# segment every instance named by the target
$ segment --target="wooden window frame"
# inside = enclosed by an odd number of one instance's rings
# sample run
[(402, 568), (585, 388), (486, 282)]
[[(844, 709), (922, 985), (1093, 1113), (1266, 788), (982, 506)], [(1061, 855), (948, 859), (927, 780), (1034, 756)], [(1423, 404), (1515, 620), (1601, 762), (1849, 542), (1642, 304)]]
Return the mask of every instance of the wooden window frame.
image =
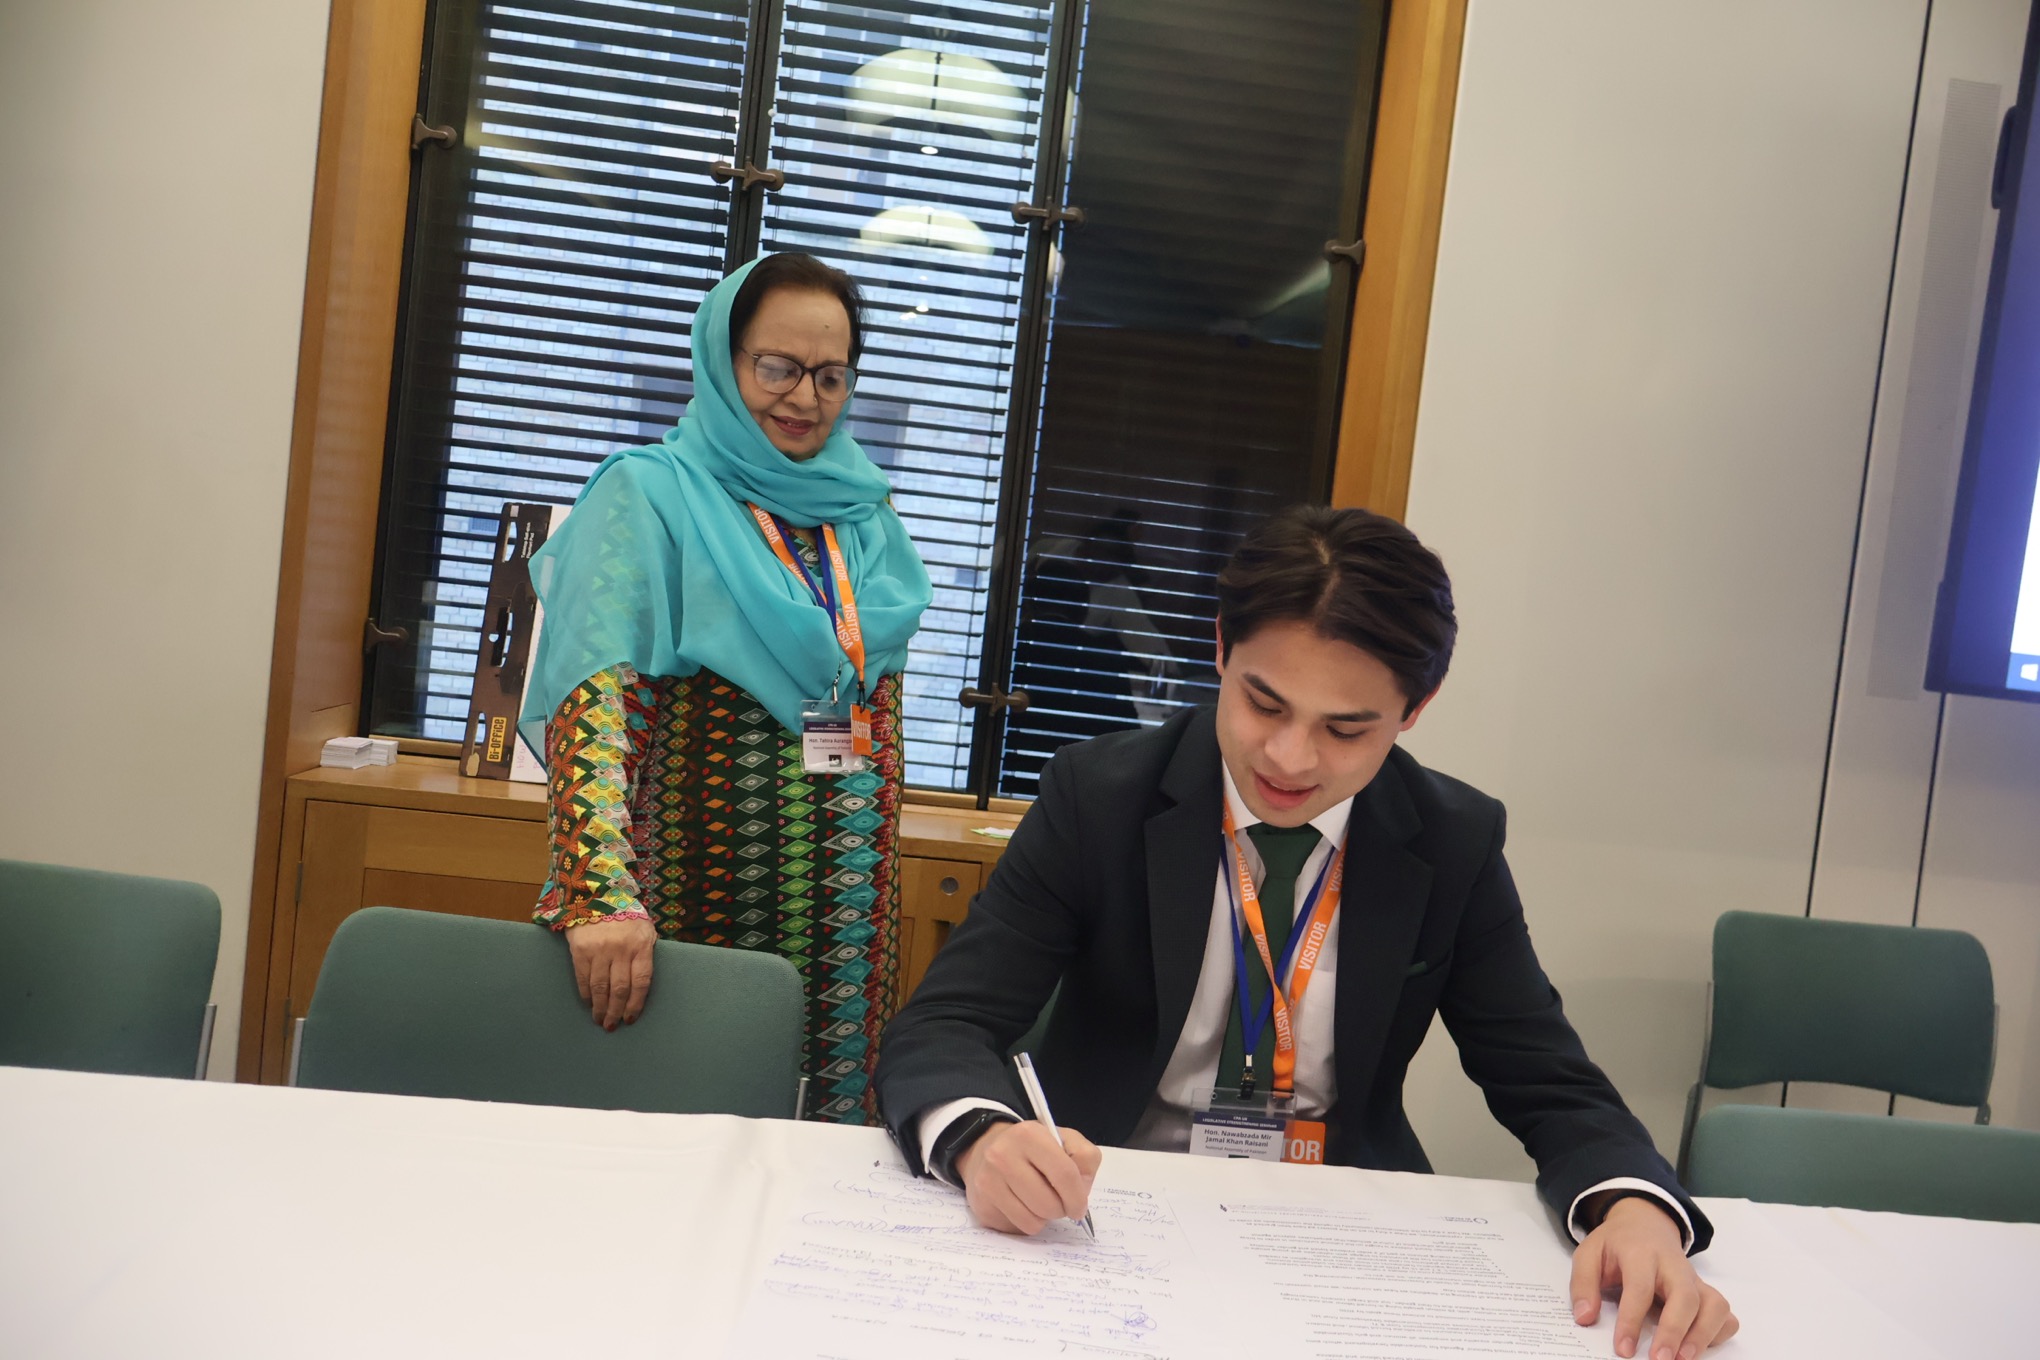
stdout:
[[(271, 933), (284, 856), (285, 784), (290, 775), (315, 768), (324, 740), (358, 732), (363, 673), (362, 634), (370, 603), (411, 172), (410, 128), (418, 97), (427, 0), (333, 0), (329, 32), (253, 866), (237, 1077), (256, 1081), (269, 987)], [(1358, 281), (1344, 378), (1332, 500), (1400, 517), (1404, 514), (1467, 0), (1392, 0), (1384, 52), (1363, 230), (1368, 256)]]

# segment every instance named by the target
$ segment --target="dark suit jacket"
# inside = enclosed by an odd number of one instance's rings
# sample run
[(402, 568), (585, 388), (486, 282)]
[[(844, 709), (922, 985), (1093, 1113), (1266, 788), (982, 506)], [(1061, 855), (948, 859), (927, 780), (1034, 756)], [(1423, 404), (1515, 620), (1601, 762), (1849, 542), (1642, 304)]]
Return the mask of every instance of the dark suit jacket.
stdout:
[[(876, 1079), (881, 1110), (913, 1169), (921, 1170), (914, 1120), (927, 1107), (966, 1096), (1026, 1107), (1004, 1055), (1062, 983), (1036, 1063), (1056, 1118), (1105, 1146), (1131, 1136), (1176, 1048), (1202, 964), (1221, 852), (1222, 767), (1211, 710), (1182, 712), (1160, 728), (1120, 733), (1065, 747), (1044, 769), (1039, 795), (975, 903), (885, 1034)], [(1587, 1057), (1533, 951), (1519, 899), (1502, 854), (1504, 813), (1497, 800), (1422, 767), (1398, 747), (1352, 806), (1339, 934), (1334, 1057), (1339, 1098), (1327, 1118), (1329, 1163), (1396, 1170), (1431, 1170), (1401, 1104), (1406, 1069), (1439, 1013), (1493, 1113), (1523, 1144), (1538, 1165), (1538, 1190), (1562, 1215), (1581, 1191), (1613, 1176), (1646, 1179), (1681, 1200), (1704, 1248), (1712, 1230), (1602, 1072)]]

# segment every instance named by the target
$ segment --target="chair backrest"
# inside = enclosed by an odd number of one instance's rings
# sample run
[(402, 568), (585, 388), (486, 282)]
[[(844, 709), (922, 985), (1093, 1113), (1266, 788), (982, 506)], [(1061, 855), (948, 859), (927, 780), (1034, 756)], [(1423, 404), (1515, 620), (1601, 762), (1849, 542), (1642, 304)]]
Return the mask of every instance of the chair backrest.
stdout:
[(1981, 943), (1964, 932), (1729, 911), (1716, 922), (1713, 945), (1713, 1015), (1703, 1082), (1724, 1089), (1782, 1081), (1818, 1081), (1865, 1087), (1954, 1105), (1981, 1105), (1989, 1098), (1994, 1038), (1994, 1007), (1990, 963)]
[(373, 906), (343, 920), (327, 952), (303, 1027), (296, 1084), (322, 1088), (643, 1111), (787, 1117), (795, 1107), (805, 1006), (799, 974), (778, 955), (664, 942), (655, 945), (653, 988), (638, 1022), (609, 1033), (598, 1028), (576, 991), (565, 941), (533, 925)]
[(0, 1064), (183, 1078), (194, 1077), (218, 951), (222, 909), (213, 890), (195, 883), (0, 859), (0, 1007)]
[(1695, 1127), (1685, 1183), (1691, 1194), (2013, 1222), (2040, 1222), (2040, 1132), (1992, 1126), (1765, 1106), (1723, 1105), (1706, 1112)]

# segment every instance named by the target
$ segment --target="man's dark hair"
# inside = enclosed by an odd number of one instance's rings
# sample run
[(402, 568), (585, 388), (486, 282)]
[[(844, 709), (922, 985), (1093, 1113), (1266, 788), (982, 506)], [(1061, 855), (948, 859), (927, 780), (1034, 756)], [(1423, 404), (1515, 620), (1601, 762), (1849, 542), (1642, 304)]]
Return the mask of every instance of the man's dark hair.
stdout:
[(1306, 622), (1324, 637), (1352, 644), (1380, 660), (1393, 673), (1406, 700), (1405, 717), (1438, 687), (1447, 671), (1457, 632), (1449, 578), (1440, 560), (1397, 521), (1363, 510), (1297, 505), (1261, 522), (1246, 535), (1217, 578), (1218, 618), (1224, 656), (1267, 624), (1293, 620)]
[(827, 293), (839, 299), (848, 315), (850, 331), (850, 362), (854, 366), (861, 355), (862, 341), (861, 294), (857, 284), (847, 273), (826, 264), (812, 255), (798, 252), (785, 252), (761, 258), (749, 273), (731, 305), (728, 336), (734, 353), (765, 297), (777, 288)]

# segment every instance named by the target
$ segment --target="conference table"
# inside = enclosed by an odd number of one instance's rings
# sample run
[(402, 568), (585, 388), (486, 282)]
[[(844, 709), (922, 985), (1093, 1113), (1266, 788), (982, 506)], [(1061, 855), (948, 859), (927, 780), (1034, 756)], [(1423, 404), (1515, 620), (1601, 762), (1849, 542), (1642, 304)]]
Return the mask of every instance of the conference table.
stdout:
[[(882, 1131), (787, 1121), (549, 1108), (0, 1067), (0, 1355), (12, 1357), (471, 1356), (759, 1356), (859, 1354), (785, 1320), (814, 1305), (795, 1288), (760, 1288), (813, 1258), (787, 1246), (789, 1231), (832, 1231), (844, 1221), (809, 1209), (818, 1187), (879, 1198), (954, 1193), (909, 1179)], [(2040, 1277), (2040, 1227), (1708, 1200), (1718, 1237), (1698, 1264), (1736, 1306), (1744, 1332), (1721, 1352), (1734, 1357), (1978, 1357), (2040, 1354), (2023, 1302)], [(1570, 1248), (1528, 1184), (1174, 1156), (1109, 1149), (1095, 1204), (1117, 1195), (1236, 1207), (1259, 1200), (1384, 1223), (1541, 1221), (1518, 1248), (1553, 1299), (1566, 1289)], [(1177, 1332), (1092, 1351), (1123, 1356), (1233, 1354), (1231, 1343)], [(945, 1226), (940, 1257), (964, 1262), (1020, 1247), (960, 1221)], [(1597, 1327), (1579, 1332), (1582, 1354), (1612, 1355), (1612, 1306)], [(1126, 1217), (1100, 1217), (1100, 1241)], [(1267, 1292), (1241, 1285), (1248, 1310)]]

